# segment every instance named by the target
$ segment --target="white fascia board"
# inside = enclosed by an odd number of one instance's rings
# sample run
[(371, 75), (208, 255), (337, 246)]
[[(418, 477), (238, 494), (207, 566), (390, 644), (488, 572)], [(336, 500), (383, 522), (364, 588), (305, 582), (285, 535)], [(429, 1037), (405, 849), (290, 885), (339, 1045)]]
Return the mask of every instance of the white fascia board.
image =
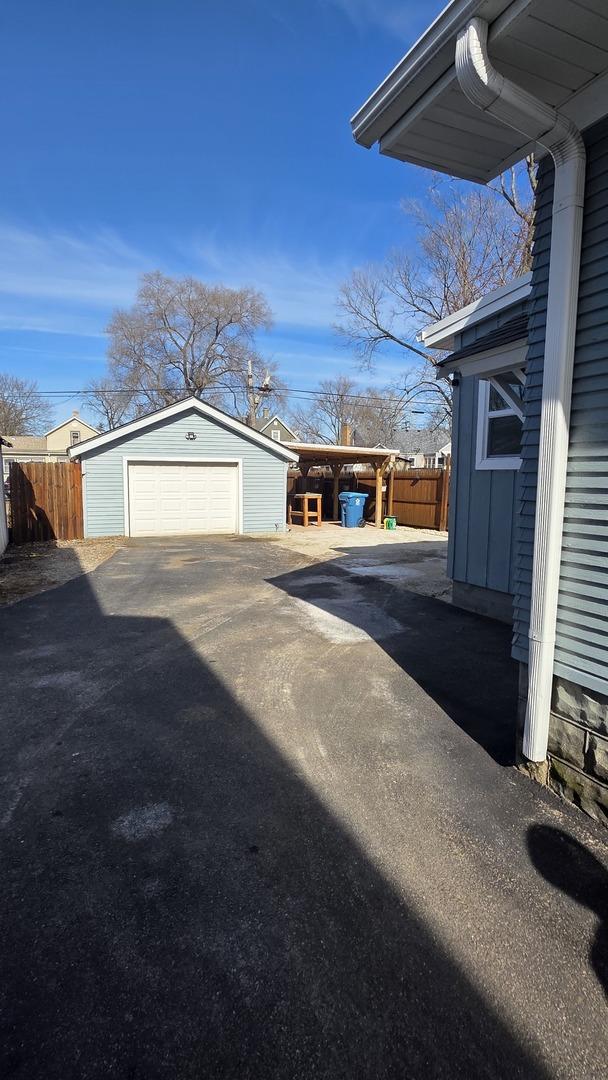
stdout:
[[(369, 149), (399, 117), (391, 117), (388, 111), (411, 84), (421, 77), (426, 85), (421, 87), (421, 93), (437, 79), (453, 64), (454, 54), (453, 42), (460, 27), (471, 18), (483, 13), (483, 9), (492, 8), (500, 10), (508, 5), (509, 0), (492, 3), (487, 0), (451, 0), (443, 10), (407, 53), (352, 117), (351, 126), (355, 140)], [(406, 101), (400, 108), (401, 115), (408, 105)], [(416, 93), (409, 105), (413, 104), (420, 93)], [(489, 17), (496, 17), (496, 11)]]
[(443, 378), (452, 373), (457, 372), (464, 376), (476, 376), (480, 378), (485, 378), (524, 368), (527, 360), (527, 343), (523, 339), (521, 342), (504, 345), (457, 360), (442, 364), (437, 373), (437, 378)]
[(417, 340), (427, 348), (443, 350), (452, 348), (455, 335), (485, 319), (504, 310), (510, 306), (527, 298), (531, 293), (532, 274), (529, 272), (518, 277), (513, 281), (439, 321), (426, 327), (417, 334)]
[(170, 419), (183, 413), (193, 410), (231, 430), (283, 458), (289, 461), (298, 462), (297, 453), (287, 449), (286, 445), (272, 440), (263, 434), (194, 397), (190, 397), (146, 416), (137, 419), (118, 428), (87, 440), (67, 449), (70, 459), (80, 458), (92, 451), (151, 426), (161, 420)]

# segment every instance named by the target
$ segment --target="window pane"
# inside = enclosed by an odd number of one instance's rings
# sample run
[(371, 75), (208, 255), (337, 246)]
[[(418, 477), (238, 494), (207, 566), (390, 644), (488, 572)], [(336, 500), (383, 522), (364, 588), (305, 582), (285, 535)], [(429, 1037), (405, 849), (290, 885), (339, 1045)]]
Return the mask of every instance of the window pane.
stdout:
[(516, 456), (520, 454), (522, 424), (518, 417), (514, 415), (488, 419), (488, 441), (487, 452), (489, 457), (495, 456), (512, 455)]
[(503, 410), (508, 407), (506, 403), (492, 384), (490, 384), (489, 393), (489, 410), (490, 412)]
[[(498, 392), (492, 384), (490, 384), (489, 405), (489, 412), (503, 410), (511, 407)], [(523, 384), (513, 376), (508, 376), (508, 385), (513, 395), (521, 400), (523, 395)]]

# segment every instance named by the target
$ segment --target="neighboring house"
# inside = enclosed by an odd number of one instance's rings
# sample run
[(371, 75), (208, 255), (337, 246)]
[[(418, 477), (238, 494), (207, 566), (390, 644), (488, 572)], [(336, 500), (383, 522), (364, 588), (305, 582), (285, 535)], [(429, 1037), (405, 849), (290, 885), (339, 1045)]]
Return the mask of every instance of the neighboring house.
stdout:
[(12, 445), (9, 453), (4, 456), (4, 477), (8, 475), (10, 461), (35, 461), (39, 462), (68, 460), (68, 448), (77, 444), (99, 433), (97, 429), (83, 420), (75, 410), (71, 417), (57, 425), (42, 436), (20, 435), (7, 435)]
[[(4, 490), (4, 483), (0, 492), (0, 556), (5, 550), (8, 543), (8, 529), (6, 511), (6, 502)], [(11, 449), (11, 442), (0, 437), (0, 478), (3, 478), (3, 456), (4, 448)]]
[(411, 468), (439, 468), (445, 467), (447, 458), (451, 455), (451, 444), (445, 431), (411, 430), (400, 436), (401, 448), (401, 457), (406, 465)]
[(82, 461), (84, 526), (86, 537), (109, 535), (152, 536), (216, 533), (270, 533), (285, 530), (287, 466), (298, 461), (298, 455), (273, 439), (196, 398), (189, 398), (69, 448), (69, 458)]
[(279, 416), (275, 415), (271, 417), (269, 409), (264, 409), (261, 417), (256, 420), (256, 429), (269, 437), (274, 441), (285, 442), (293, 441), (297, 440), (297, 435), (293, 431)]
[[(520, 664), (522, 709), (522, 752), (532, 771), (602, 821), (608, 820), (608, 328), (608, 21), (603, 5), (553, 0), (548, 20), (546, 0), (511, 3), (507, 0), (453, 0), (352, 120), (356, 139), (367, 147), (378, 141), (383, 154), (485, 184), (534, 149), (541, 158), (536, 195), (536, 229), (526, 338), (521, 338), (521, 365), (509, 357), (507, 370), (478, 370), (480, 376), (515, 375), (498, 381), (506, 396), (490, 384), (484, 404), (487, 438), (481, 445), (480, 469), (456, 467), (472, 478), (501, 446), (505, 457), (517, 458), (513, 436), (517, 411), (522, 412), (520, 467), (511, 469), (515, 498), (509, 590), (513, 593), (513, 655)], [(502, 480), (490, 461), (485, 493), (471, 495), (483, 500), (482, 531), (472, 528), (467, 541), (467, 560), (474, 565), (477, 547), (488, 548), (485, 527), (494, 536), (501, 531), (499, 503), (487, 489)], [(487, 361), (517, 342), (496, 342), (484, 351)], [(518, 406), (511, 415), (497, 407), (505, 396)], [(472, 498), (457, 487), (457, 500)], [(456, 352), (471, 342), (454, 341)], [(518, 372), (526, 374), (522, 394)], [(492, 588), (493, 567), (485, 579)]]

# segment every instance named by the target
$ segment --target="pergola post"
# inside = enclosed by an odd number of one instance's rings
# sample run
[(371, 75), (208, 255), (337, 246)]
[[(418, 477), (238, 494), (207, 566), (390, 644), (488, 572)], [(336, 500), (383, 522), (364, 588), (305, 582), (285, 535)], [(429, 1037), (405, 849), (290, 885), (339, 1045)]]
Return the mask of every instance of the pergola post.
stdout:
[(389, 464), (389, 468), (387, 484), (387, 516), (391, 517), (394, 516), (394, 481), (395, 463), (393, 459)]
[(333, 486), (333, 520), (337, 521), (339, 518), (339, 479), (342, 469), (342, 464), (332, 464)]
[(313, 464), (309, 462), (300, 462), (299, 465), (300, 474), (301, 474), (300, 478), (303, 482), (302, 487), (302, 491), (306, 492), (307, 483), (306, 483), (309, 471)]
[(375, 467), (375, 526), (380, 529), (382, 522), (382, 484), (384, 468), (383, 465)]

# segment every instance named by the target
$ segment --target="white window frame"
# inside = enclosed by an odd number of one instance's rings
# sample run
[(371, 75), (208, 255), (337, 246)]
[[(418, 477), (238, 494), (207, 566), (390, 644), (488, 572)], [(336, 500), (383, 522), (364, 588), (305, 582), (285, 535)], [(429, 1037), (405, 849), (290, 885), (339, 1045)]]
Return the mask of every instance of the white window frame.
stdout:
[[(476, 451), (476, 462), (475, 466), (477, 470), (509, 470), (516, 471), (521, 467), (521, 455), (488, 456), (487, 452), (489, 420), (490, 387), (493, 386), (503, 399), (505, 409), (492, 411), (491, 417), (511, 416), (515, 415), (522, 419), (524, 414), (514, 401), (508, 403), (505, 390), (495, 377), (479, 378), (478, 397)], [(525, 378), (522, 368), (512, 369), (514, 375), (523, 383)]]
[(271, 438), (275, 441), (281, 442), (281, 434), (280, 429), (272, 429), (271, 432)]

